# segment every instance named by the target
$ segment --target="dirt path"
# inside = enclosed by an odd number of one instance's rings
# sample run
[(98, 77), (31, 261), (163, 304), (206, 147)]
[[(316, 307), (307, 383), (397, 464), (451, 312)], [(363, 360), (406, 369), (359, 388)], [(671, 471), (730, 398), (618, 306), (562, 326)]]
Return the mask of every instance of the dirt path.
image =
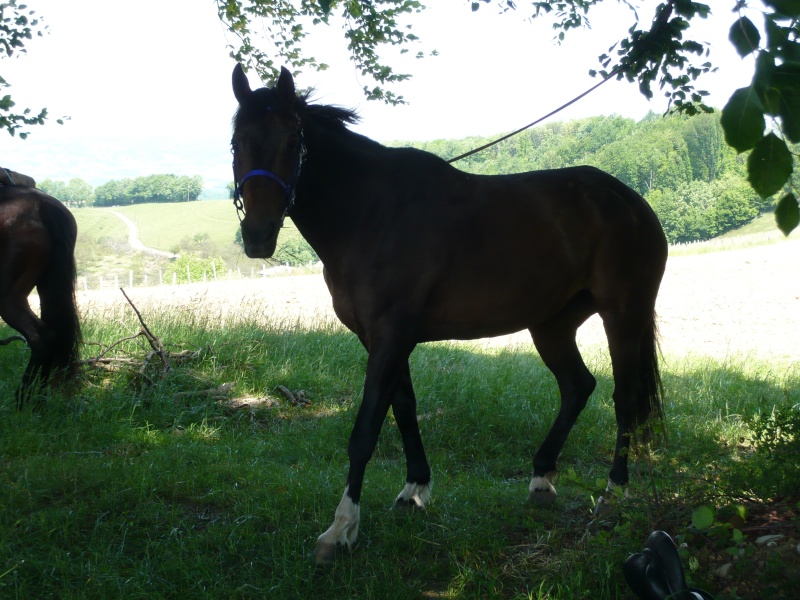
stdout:
[(128, 228), (128, 238), (129, 244), (133, 250), (145, 252), (152, 255), (161, 256), (172, 258), (176, 256), (175, 254), (146, 246), (142, 243), (138, 237), (138, 230), (135, 222), (130, 219), (125, 215), (117, 211), (111, 210), (110, 212), (124, 223)]
[[(663, 352), (676, 357), (691, 354), (727, 358), (744, 357), (800, 359), (800, 239), (745, 249), (670, 258), (657, 305)], [(210, 311), (217, 323), (243, 316), (261, 318), (278, 318), (287, 322), (312, 324), (320, 319), (335, 319), (329, 295), (321, 275), (310, 275), (189, 285), (173, 287), (167, 286), (126, 290), (139, 309), (180, 311)], [(107, 310), (110, 304), (125, 307), (125, 302), (118, 291), (95, 291), (79, 293), (79, 301), (85, 311), (91, 312)], [(579, 330), (579, 340), (582, 346), (606, 345), (600, 318), (594, 317)], [(481, 341), (486, 345), (513, 344), (530, 344), (530, 339), (526, 332)]]

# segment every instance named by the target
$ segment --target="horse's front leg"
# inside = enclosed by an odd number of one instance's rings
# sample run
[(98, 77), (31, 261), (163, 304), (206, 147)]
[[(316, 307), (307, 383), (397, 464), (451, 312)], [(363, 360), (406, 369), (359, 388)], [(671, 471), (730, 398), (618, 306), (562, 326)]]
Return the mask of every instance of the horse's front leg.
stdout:
[(318, 538), (315, 553), (317, 563), (328, 563), (334, 560), (337, 550), (350, 550), (357, 539), (360, 516), (359, 506), (365, 468), (375, 449), (380, 431), (391, 404), (407, 370), (408, 357), (413, 347), (402, 349), (397, 345), (383, 344), (369, 348), (364, 395), (350, 438), (348, 448), (350, 466), (344, 493), (335, 514), (334, 523)]

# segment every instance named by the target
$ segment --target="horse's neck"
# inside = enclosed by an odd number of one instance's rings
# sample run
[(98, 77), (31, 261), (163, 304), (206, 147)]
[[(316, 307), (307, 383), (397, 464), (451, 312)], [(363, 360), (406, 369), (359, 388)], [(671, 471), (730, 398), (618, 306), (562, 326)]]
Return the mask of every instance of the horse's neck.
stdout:
[(302, 181), (291, 217), (301, 233), (315, 250), (326, 266), (335, 262), (345, 251), (356, 230), (368, 203), (373, 200), (368, 194), (358, 193), (364, 179), (370, 171), (369, 163), (375, 160), (375, 153), (382, 150), (381, 146), (352, 132), (333, 132), (321, 129), (308, 131), (306, 135), (308, 153), (301, 177)]

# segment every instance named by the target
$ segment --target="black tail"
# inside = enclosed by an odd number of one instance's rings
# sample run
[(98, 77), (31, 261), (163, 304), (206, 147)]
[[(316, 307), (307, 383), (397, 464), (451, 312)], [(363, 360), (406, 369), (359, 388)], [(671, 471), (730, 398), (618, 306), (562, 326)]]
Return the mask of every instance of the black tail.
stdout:
[(76, 234), (73, 221), (65, 217), (62, 207), (44, 202), (40, 204), (40, 217), (51, 237), (51, 255), (48, 266), (37, 285), (40, 301), (41, 318), (54, 336), (50, 355), (56, 378), (61, 380), (65, 377), (70, 379), (78, 373), (78, 354), (81, 334), (75, 294), (77, 273), (74, 253)]
[(639, 367), (639, 391), (635, 419), (636, 426), (644, 428), (643, 435), (639, 438), (645, 442), (655, 437), (662, 437), (666, 440), (666, 431), (664, 427), (663, 397), (664, 391), (659, 369), (659, 355), (658, 332), (655, 313), (641, 343)]

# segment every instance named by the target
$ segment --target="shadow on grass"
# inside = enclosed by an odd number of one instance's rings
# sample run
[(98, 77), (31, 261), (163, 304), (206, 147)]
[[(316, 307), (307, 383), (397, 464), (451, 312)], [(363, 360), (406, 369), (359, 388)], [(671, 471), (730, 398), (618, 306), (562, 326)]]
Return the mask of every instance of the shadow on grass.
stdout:
[[(560, 459), (559, 500), (553, 508), (532, 507), (525, 503), (532, 457), (559, 409), (555, 381), (533, 350), (487, 350), (461, 343), (421, 345), (411, 357), (422, 434), (434, 473), (434, 497), (425, 513), (387, 510), (405, 479), (402, 446), (391, 417), (385, 425), (365, 483), (360, 541), (356, 550), (327, 572), (314, 570), (309, 555), (317, 535), (328, 526), (347, 474), (346, 444), (362, 392), (366, 354), (354, 336), (339, 329), (241, 328), (181, 330), (181, 342), (206, 350), (155, 385), (143, 388), (134, 370), (88, 373), (81, 393), (69, 399), (54, 393), (44, 414), (15, 413), (9, 399), (1, 407), (0, 526), (0, 583), (21, 597), (40, 594), (62, 597), (175, 597), (247, 597), (267, 594), (282, 597), (520, 597), (565, 598), (628, 597), (620, 564), (656, 528), (684, 532), (698, 504), (721, 504), (745, 496), (766, 500), (778, 474), (770, 472), (751, 439), (754, 419), (783, 404), (798, 405), (798, 373), (751, 361), (669, 360), (664, 371), (670, 444), (633, 457), (631, 496), (599, 519), (591, 515), (592, 504), (605, 482), (615, 434), (610, 368), (603, 352), (587, 351), (587, 363), (598, 378), (598, 387), (568, 440)], [(0, 354), (4, 398), (15, 386), (24, 364), (18, 351)], [(278, 385), (305, 392), (312, 404), (294, 407), (275, 391)], [(219, 399), (203, 392), (231, 383), (230, 398)], [(237, 408), (230, 399), (271, 399)], [(761, 464), (762, 480), (753, 482), (753, 466)]]

